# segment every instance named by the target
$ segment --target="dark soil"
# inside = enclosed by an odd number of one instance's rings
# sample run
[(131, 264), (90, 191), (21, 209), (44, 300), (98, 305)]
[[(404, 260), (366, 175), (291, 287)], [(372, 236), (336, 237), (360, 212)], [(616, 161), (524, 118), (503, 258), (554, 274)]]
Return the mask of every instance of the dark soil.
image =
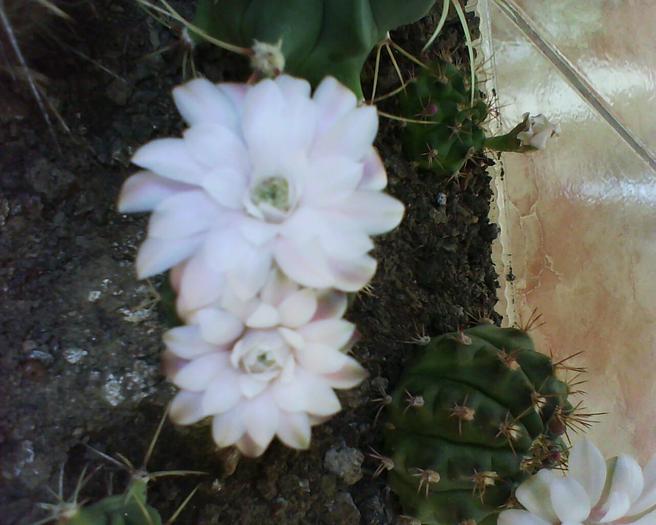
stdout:
[[(121, 453), (139, 464), (173, 390), (159, 374), (160, 337), (165, 327), (157, 295), (164, 278), (147, 283), (137, 281), (132, 267), (137, 248), (144, 237), (146, 217), (120, 216), (114, 206), (121, 184), (130, 173), (129, 159), (135, 148), (153, 138), (177, 134), (182, 124), (169, 95), (171, 87), (181, 81), (181, 51), (147, 55), (176, 42), (176, 34), (159, 25), (131, 2), (96, 1), (79, 3), (72, 26), (53, 20), (50, 30), (60, 41), (31, 49), (31, 66), (48, 78), (47, 94), (72, 132), (57, 131), (60, 153), (24, 87), (5, 77), (0, 84), (1, 115), (0, 138), (0, 287), (0, 366), (2, 370), (0, 434), (2, 480), (0, 523), (25, 525), (45, 516), (35, 503), (53, 500), (46, 487), (56, 489), (59, 472), (64, 465), (65, 494), (69, 495), (84, 465), (104, 466), (82, 492), (83, 499), (107, 495), (107, 482), (113, 475), (115, 491), (123, 488), (120, 471), (90, 452), (85, 443), (110, 454)], [(377, 464), (365, 454), (380, 446), (382, 421), (373, 424), (381, 388), (392, 386), (417, 347), (408, 341), (422, 334), (434, 335), (473, 323), (480, 316), (489, 316), (495, 302), (496, 276), (490, 259), (490, 244), (498, 233), (487, 217), (491, 195), (485, 157), (471, 160), (460, 178), (448, 181), (417, 173), (399, 151), (399, 124), (383, 120), (378, 144), (389, 171), (389, 192), (407, 204), (407, 216), (399, 229), (377, 241), (379, 268), (371, 290), (355, 297), (349, 316), (358, 326), (363, 338), (353, 351), (372, 376), (359, 387), (342, 395), (344, 411), (329, 422), (314, 429), (311, 451), (298, 453), (277, 443), (259, 460), (242, 460), (233, 474), (234, 456), (214, 450), (208, 429), (165, 426), (149, 466), (154, 470), (199, 469), (210, 475), (161, 480), (152, 484), (148, 499), (167, 519), (197, 482), (201, 487), (176, 524), (396, 524), (399, 508), (382, 478), (371, 478)], [(196, 64), (211, 80), (244, 79), (248, 72), (240, 59), (212, 50), (197, 53)], [(456, 20), (448, 24), (435, 48), (461, 58), (466, 55)], [(404, 46), (416, 53), (434, 20), (393, 35)], [(379, 94), (396, 84), (392, 67), (384, 56)], [(399, 59), (406, 78), (412, 73), (409, 63)], [(385, 111), (395, 112), (394, 102), (386, 104)], [(371, 63), (364, 76), (371, 79)]]

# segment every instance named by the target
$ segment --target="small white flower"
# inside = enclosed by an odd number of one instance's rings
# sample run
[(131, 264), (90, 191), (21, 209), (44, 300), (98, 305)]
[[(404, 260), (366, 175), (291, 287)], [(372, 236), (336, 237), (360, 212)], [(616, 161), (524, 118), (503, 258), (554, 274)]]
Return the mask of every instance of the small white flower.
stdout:
[(517, 138), (520, 142), (522, 146), (526, 146), (540, 150), (545, 149), (550, 138), (560, 133), (560, 129), (558, 125), (551, 124), (544, 115), (540, 114), (533, 116), (526, 113), (523, 118), (526, 123), (526, 130), (518, 133)]
[(501, 513), (497, 525), (569, 525), (620, 524), (656, 525), (656, 456), (649, 462), (643, 471), (635, 460), (627, 455), (622, 455), (605, 462), (601, 453), (588, 439), (575, 443), (570, 455), (568, 476), (564, 477), (545, 469), (520, 485), (516, 492), (516, 499), (528, 510), (507, 510)]
[(307, 287), (358, 291), (375, 273), (376, 261), (367, 254), (374, 246), (369, 236), (386, 232), (397, 226), (403, 215), (403, 204), (381, 192), (387, 182), (384, 166), (372, 144), (377, 131), (377, 111), (371, 106), (358, 106), (355, 95), (333, 78), (326, 78), (311, 95), (309, 82), (284, 75), (252, 85), (223, 83), (217, 85), (199, 78), (174, 89), (174, 101), (189, 126), (182, 139), (165, 138), (150, 142), (135, 153), (133, 162), (145, 169), (126, 180), (118, 205), (122, 212), (152, 211), (147, 239), (141, 247), (137, 259), (137, 272), (142, 279), (175, 266), (179, 276), (178, 307), (188, 311), (216, 302), (229, 287), (244, 299), (256, 296), (274, 263), (290, 278)]
[(274, 269), (257, 299), (244, 301), (235, 296), (224, 296), (221, 303), (189, 314), (188, 319), (192, 324), (175, 328), (166, 333), (164, 339), (167, 349), (165, 359), (168, 377), (181, 389), (171, 405), (171, 418), (178, 424), (190, 424), (211, 416), (214, 440), (221, 447), (236, 445), (246, 456), (257, 456), (264, 452), (275, 435), (288, 446), (300, 449), (308, 448), (310, 441), (310, 427), (323, 421), (340, 410), (340, 404), (332, 389), (350, 388), (360, 383), (366, 375), (365, 370), (346, 352), (354, 340), (355, 325), (341, 319), (347, 305), (344, 293), (303, 289)]

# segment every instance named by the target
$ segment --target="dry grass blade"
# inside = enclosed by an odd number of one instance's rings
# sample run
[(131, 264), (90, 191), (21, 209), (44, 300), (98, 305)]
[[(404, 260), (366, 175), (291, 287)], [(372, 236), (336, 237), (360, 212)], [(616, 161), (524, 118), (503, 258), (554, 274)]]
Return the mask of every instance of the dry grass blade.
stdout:
[(402, 85), (405, 83), (397, 61), (391, 48), (387, 41), (384, 45), (384, 46), (389, 56), (394, 68), (397, 75)]
[(436, 27), (434, 31), (429, 39), (422, 49), (422, 52), (425, 52), (432, 44), (439, 34), (443, 28), (445, 24), (448, 15), (450, 4), (450, 0), (443, 0), (442, 12), (440, 18)]
[(467, 22), (465, 14), (458, 0), (451, 0), (462, 26), (465, 37), (466, 46), (468, 50), (470, 65), (471, 87), (470, 105), (473, 106), (474, 102), (476, 89), (474, 56), (473, 43)]
[(376, 94), (379, 75), (380, 63), (381, 57), (382, 45), (378, 44), (376, 51), (375, 63), (374, 70), (374, 76), (371, 96), (370, 99), (370, 103), (373, 103), (375, 100)]
[(164, 15), (169, 17), (185, 26), (189, 30), (195, 33), (208, 42), (213, 44), (228, 51), (247, 56), (251, 56), (252, 52), (249, 48), (244, 48), (216, 39), (200, 28), (190, 22), (183, 17), (164, 0), (160, 0), (161, 4), (165, 6), (165, 9), (146, 0), (135, 0), (144, 6)]
[(57, 16), (72, 21), (72, 18), (64, 11), (49, 0), (34, 0), (34, 1), (50, 11)]
[(0, 23), (7, 37), (18, 62), (25, 72), (28, 86), (34, 98), (45, 121), (51, 136), (59, 153), (61, 154), (61, 149), (51, 120), (42, 94), (23, 54), (17, 38), (10, 21), (4, 9), (4, 2), (0, 2)]
[(200, 484), (194, 488), (181, 504), (176, 510), (172, 516), (167, 520), (166, 525), (170, 525), (174, 523), (174, 522), (180, 515), (184, 509), (191, 500), (200, 487)]

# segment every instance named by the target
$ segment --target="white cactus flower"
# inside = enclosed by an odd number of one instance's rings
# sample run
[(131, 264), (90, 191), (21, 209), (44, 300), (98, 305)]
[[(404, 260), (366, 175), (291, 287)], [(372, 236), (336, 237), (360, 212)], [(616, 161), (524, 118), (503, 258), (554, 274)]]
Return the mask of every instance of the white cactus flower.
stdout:
[(517, 138), (520, 142), (522, 146), (526, 146), (541, 150), (545, 149), (550, 138), (560, 133), (560, 127), (551, 123), (544, 115), (540, 114), (531, 116), (527, 113), (523, 117), (526, 122), (526, 130), (518, 133)]
[(137, 260), (138, 275), (144, 278), (181, 264), (178, 306), (183, 310), (197, 309), (218, 300), (228, 287), (243, 298), (253, 298), (261, 288), (274, 262), (293, 280), (307, 287), (355, 291), (364, 286), (375, 273), (376, 261), (367, 254), (374, 247), (369, 236), (386, 232), (398, 225), (403, 215), (403, 204), (381, 192), (388, 182), (381, 160), (372, 145), (378, 126), (376, 108), (358, 105), (354, 94), (333, 78), (326, 78), (312, 94), (308, 82), (285, 75), (253, 85), (223, 83), (217, 85), (200, 78), (173, 89), (175, 103), (189, 126), (181, 139), (170, 138), (154, 140), (137, 151), (132, 162), (145, 169), (126, 180), (118, 203), (121, 212), (152, 211), (147, 239), (140, 248)]
[(574, 445), (569, 458), (569, 471), (566, 477), (545, 469), (520, 485), (516, 492), (516, 497), (526, 510), (508, 510), (501, 512), (497, 525), (561, 525), (623, 524), (656, 525), (656, 456), (649, 462), (643, 471), (635, 460), (627, 455), (621, 455), (606, 462), (597, 447), (585, 438)]
[(354, 340), (355, 325), (341, 319), (346, 307), (346, 295), (333, 291), (320, 291), (301, 288), (274, 269), (257, 299), (244, 302), (233, 295), (231, 302), (225, 296), (220, 307), (215, 305), (190, 314), (189, 321), (198, 323), (174, 328), (165, 334), (167, 375), (181, 390), (171, 404), (170, 415), (175, 423), (191, 424), (208, 417), (213, 418), (212, 429), (215, 442), (221, 447), (236, 445), (243, 454), (254, 457), (262, 454), (276, 434), (288, 447), (307, 449), (310, 442), (310, 427), (323, 421), (340, 410), (340, 404), (333, 390), (357, 386), (366, 376), (366, 371), (346, 352)]

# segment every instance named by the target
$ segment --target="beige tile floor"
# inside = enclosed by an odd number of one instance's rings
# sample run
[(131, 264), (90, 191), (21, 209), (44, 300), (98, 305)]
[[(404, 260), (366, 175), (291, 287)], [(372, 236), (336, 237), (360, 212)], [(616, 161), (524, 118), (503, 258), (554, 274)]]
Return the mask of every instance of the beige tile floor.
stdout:
[[(588, 368), (585, 402), (592, 412), (607, 412), (589, 432), (608, 455), (626, 451), (645, 459), (656, 451), (656, 164), (656, 46), (652, 30), (656, 25), (656, 1), (644, 0), (478, 0), (489, 89), (495, 87), (502, 116), (493, 126), (507, 131), (525, 112), (542, 113), (561, 124), (562, 134), (546, 151), (528, 155), (506, 154), (503, 158), (504, 176), (496, 179), (498, 218), (503, 233), (496, 254), (500, 274), (513, 273), (514, 280), (503, 279), (499, 308), (508, 324), (527, 318), (535, 307), (542, 313), (545, 324), (533, 333), (542, 350), (563, 357), (582, 350), (584, 354), (571, 362)], [(540, 38), (562, 55), (564, 65), (557, 67), (508, 16), (507, 4), (518, 11)], [(575, 73), (567, 73), (568, 63)]]

